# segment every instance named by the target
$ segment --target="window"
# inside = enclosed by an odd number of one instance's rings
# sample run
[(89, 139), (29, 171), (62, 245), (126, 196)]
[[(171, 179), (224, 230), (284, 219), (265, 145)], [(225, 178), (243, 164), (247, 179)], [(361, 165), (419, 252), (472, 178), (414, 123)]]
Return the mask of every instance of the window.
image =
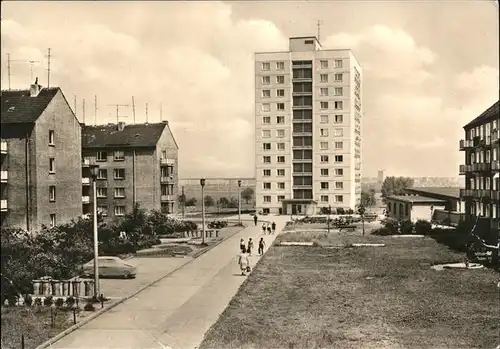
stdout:
[(96, 161), (107, 161), (107, 152), (102, 151), (98, 151), (100, 152), (97, 152)]
[(108, 207), (105, 205), (99, 205), (97, 208), (98, 213), (99, 213), (103, 216), (108, 216)]
[(126, 158), (125, 157), (124, 151), (115, 151), (114, 154), (114, 161), (122, 161)]
[(284, 62), (276, 62), (276, 70), (280, 71), (284, 70)]
[(266, 203), (270, 203), (271, 201), (271, 196), (269, 196), (265, 195), (267, 196), (263, 196), (263, 202)]
[(284, 97), (285, 95), (285, 90), (283, 89), (277, 89), (276, 92), (277, 97)]
[(276, 76), (276, 80), (277, 84), (284, 84), (285, 81), (284, 76)]
[(325, 83), (328, 82), (328, 74), (320, 74), (320, 81), (321, 83)]
[(283, 103), (278, 103), (276, 104), (277, 110), (281, 111), (285, 110), (285, 104)]
[(320, 123), (328, 123), (329, 120), (328, 115), (321, 115), (320, 118)]
[(338, 168), (336, 169), (335, 170), (335, 175), (338, 176), (343, 176), (343, 170), (342, 168)]
[(329, 170), (327, 169), (321, 169), (320, 172), (321, 176), (328, 176), (329, 174)]
[(277, 176), (285, 176), (285, 169), (277, 169)]
[(343, 189), (343, 182), (335, 182), (335, 188), (338, 189)]
[(278, 182), (277, 184), (277, 188), (280, 189), (285, 189), (285, 182)]
[(114, 189), (114, 197), (117, 198), (124, 198), (125, 196), (125, 188), (119, 187), (115, 188)]
[(264, 112), (268, 112), (272, 109), (271, 108), (269, 103), (263, 103), (261, 107), (262, 111)]
[(335, 197), (335, 201), (339, 203), (342, 203), (343, 201), (343, 195), (336, 195)]
[(277, 150), (284, 151), (285, 149), (285, 143), (277, 143)]
[(336, 142), (334, 143), (335, 149), (343, 149), (343, 142)]
[(107, 169), (98, 169), (97, 179), (107, 179)]
[(271, 131), (269, 130), (262, 130), (262, 137), (265, 138), (270, 138), (271, 136)]
[(97, 188), (95, 189), (97, 189), (96, 196), (99, 198), (106, 198), (107, 196), (107, 188), (99, 187)]
[(161, 159), (167, 159), (167, 152), (166, 150), (162, 150), (161, 157)]
[(283, 195), (278, 195), (277, 197), (277, 201), (280, 202), (283, 200), (285, 200), (285, 196)]
[(320, 158), (320, 162), (323, 163), (328, 163), (329, 161), (329, 156), (327, 155), (321, 155)]
[(334, 74), (334, 81), (338, 82), (342, 82), (343, 80), (343, 74), (339, 73), (338, 74)]
[(263, 176), (268, 177), (266, 176), (271, 176), (271, 170), (269, 169), (264, 169), (263, 172)]
[(277, 124), (284, 124), (285, 122), (285, 117), (283, 116), (277, 116), (276, 119)]
[(329, 201), (328, 196), (329, 195), (322, 195), (321, 198), (321, 202), (327, 202)]
[(334, 109), (338, 110), (342, 110), (343, 108), (343, 102), (341, 101), (335, 101), (334, 104)]
[(125, 169), (114, 169), (114, 179), (124, 179), (125, 177)]
[(53, 174), (54, 172), (55, 174), (55, 158), (49, 158), (49, 173)]
[(269, 85), (270, 83), (270, 76), (262, 76), (262, 85)]
[(328, 88), (320, 88), (320, 95), (323, 96), (328, 96)]
[(263, 189), (268, 190), (272, 189), (271, 188), (271, 183), (269, 182), (264, 182), (263, 185)]
[(54, 186), (49, 186), (49, 201), (51, 202), (55, 202), (56, 200), (56, 187)]
[(125, 207), (126, 206), (118, 205), (114, 207), (114, 212), (115, 216), (124, 216), (125, 214)]
[(327, 150), (328, 148), (328, 142), (320, 142), (320, 149), (323, 150)]
[(343, 129), (341, 128), (338, 128), (334, 129), (334, 136), (338, 137), (342, 137), (343, 135)]
[(277, 163), (285, 163), (285, 156), (277, 156)]
[(327, 182), (323, 182), (319, 183), (321, 184), (321, 189), (324, 190), (328, 190), (329, 188), (329, 183)]
[(343, 115), (335, 115), (335, 123), (342, 123), (343, 121)]
[(269, 156), (263, 156), (263, 163), (271, 163), (271, 157)]
[(55, 144), (55, 137), (54, 130), (49, 130), (49, 144), (50, 146), (54, 146)]
[(262, 70), (265, 71), (269, 71), (270, 69), (270, 63), (268, 62), (263, 62), (262, 65)]
[(338, 163), (342, 163), (343, 161), (343, 155), (335, 155), (335, 162)]
[(320, 104), (320, 109), (326, 110), (327, 108), (328, 110), (328, 102), (324, 101), (321, 101)]
[(269, 90), (262, 90), (262, 98), (270, 98), (271, 94), (271, 91)]
[(283, 129), (278, 129), (276, 135), (277, 133), (277, 137), (279, 138), (281, 138), (285, 137), (285, 130)]
[(326, 60), (322, 60), (321, 59), (320, 64), (321, 69), (327, 69), (328, 67), (328, 61)]
[(50, 214), (50, 227), (55, 227), (56, 225), (56, 214)]
[(335, 60), (335, 68), (342, 68), (343, 66), (343, 64), (342, 60)]
[(271, 150), (271, 143), (263, 143), (263, 150), (267, 150), (265, 151)]
[(323, 137), (327, 137), (328, 135), (328, 129), (326, 128), (321, 128), (320, 131), (320, 135)]
[(270, 124), (271, 122), (271, 117), (269, 116), (264, 116), (262, 119), (262, 123), (265, 124)]
[(338, 96), (342, 96), (343, 94), (343, 88), (341, 87), (335, 87), (335, 95)]

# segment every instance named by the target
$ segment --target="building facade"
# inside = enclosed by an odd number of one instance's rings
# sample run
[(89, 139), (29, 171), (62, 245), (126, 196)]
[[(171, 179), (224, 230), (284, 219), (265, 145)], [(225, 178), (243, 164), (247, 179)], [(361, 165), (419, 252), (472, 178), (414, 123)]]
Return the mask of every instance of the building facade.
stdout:
[(399, 220), (410, 220), (413, 222), (420, 220), (432, 221), (436, 210), (444, 210), (446, 205), (446, 201), (417, 195), (397, 195), (393, 196), (389, 196), (385, 199), (386, 203), (386, 209), (387, 217)]
[(1, 91), (1, 223), (2, 227), (17, 227), (30, 231), (37, 231), (44, 225), (48, 227), (67, 222), (83, 214), (80, 202), (82, 177), (81, 172), (81, 127), (79, 123), (60, 88), (43, 88), (37, 84), (32, 84), (29, 90), (17, 90)]
[(489, 227), (489, 232), (498, 237), (500, 211), (499, 199), (500, 193), (500, 180), (499, 176), (500, 168), (499, 120), (500, 116), (498, 101), (489, 108), (479, 116), (464, 126), (465, 135), (465, 139), (460, 140), (459, 146), (460, 150), (465, 152), (465, 164), (461, 165), (459, 170), (461, 175), (465, 175), (465, 189), (460, 190), (460, 196), (465, 202), (465, 206), (466, 220), (470, 222), (476, 221), (477, 217), (482, 217)]
[(84, 214), (91, 214), (93, 207), (92, 178), (92, 167), (96, 166), (96, 185), (97, 209), (105, 217), (109, 219), (119, 218), (132, 211), (135, 204), (139, 204), (141, 208), (148, 210), (161, 210), (166, 213), (171, 214), (175, 213), (177, 208), (176, 202), (178, 194), (178, 147), (167, 121), (160, 123), (151, 123), (127, 125), (123, 123), (91, 126), (83, 126), (82, 143), (82, 151), (83, 161), (81, 167), (82, 176), (81, 193)]
[(362, 96), (361, 89), (362, 71), (351, 50), (323, 50), (316, 37), (297, 37), (289, 39), (289, 51), (255, 53), (255, 103), (256, 209), (264, 213), (285, 214), (314, 214), (318, 207), (355, 208), (361, 192), (361, 142)]

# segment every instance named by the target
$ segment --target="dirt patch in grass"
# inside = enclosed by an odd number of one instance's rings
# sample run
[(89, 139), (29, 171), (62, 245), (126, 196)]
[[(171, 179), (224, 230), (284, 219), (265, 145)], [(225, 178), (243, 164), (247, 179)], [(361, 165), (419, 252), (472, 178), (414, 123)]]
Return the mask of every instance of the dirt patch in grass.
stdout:
[(68, 311), (59, 309), (55, 310), (55, 327), (51, 328), (51, 318), (50, 309), (43, 307), (38, 312), (35, 308), (25, 307), (2, 307), (1, 312), (1, 334), (2, 348), (21, 348), (21, 337), (24, 333), (25, 349), (31, 349), (36, 347), (59, 333), (67, 328), (71, 327), (73, 323), (72, 317), (73, 315), (72, 311)]
[(200, 348), (310, 348), (388, 348), (493, 348), (499, 344), (498, 275), (490, 270), (449, 270), (441, 272), (431, 270), (428, 266), (440, 261), (453, 261), (462, 256), (429, 239), (408, 240), (369, 236), (365, 239), (391, 244), (381, 248), (355, 248), (329, 249), (321, 247), (272, 247), (261, 260), (217, 322), (208, 332)]

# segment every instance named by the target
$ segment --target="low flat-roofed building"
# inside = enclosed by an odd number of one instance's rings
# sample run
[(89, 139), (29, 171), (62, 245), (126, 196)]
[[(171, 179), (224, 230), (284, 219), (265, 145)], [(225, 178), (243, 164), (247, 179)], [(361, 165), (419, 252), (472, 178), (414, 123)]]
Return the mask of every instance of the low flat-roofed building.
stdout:
[(429, 197), (414, 195), (395, 195), (386, 197), (386, 202), (387, 210), (386, 208), (387, 216), (390, 218), (401, 220), (410, 220), (414, 222), (420, 219), (424, 220), (431, 221), (435, 210), (444, 210), (446, 205), (446, 201)]

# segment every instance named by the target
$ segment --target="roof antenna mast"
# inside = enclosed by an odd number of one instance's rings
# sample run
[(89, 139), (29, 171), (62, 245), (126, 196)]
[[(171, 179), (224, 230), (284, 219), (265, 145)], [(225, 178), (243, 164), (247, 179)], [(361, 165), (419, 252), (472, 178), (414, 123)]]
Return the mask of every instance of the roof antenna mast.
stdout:
[(317, 39), (319, 43), (320, 39), (320, 34), (321, 24), (323, 24), (323, 21), (322, 20), (318, 20), (317, 23)]

